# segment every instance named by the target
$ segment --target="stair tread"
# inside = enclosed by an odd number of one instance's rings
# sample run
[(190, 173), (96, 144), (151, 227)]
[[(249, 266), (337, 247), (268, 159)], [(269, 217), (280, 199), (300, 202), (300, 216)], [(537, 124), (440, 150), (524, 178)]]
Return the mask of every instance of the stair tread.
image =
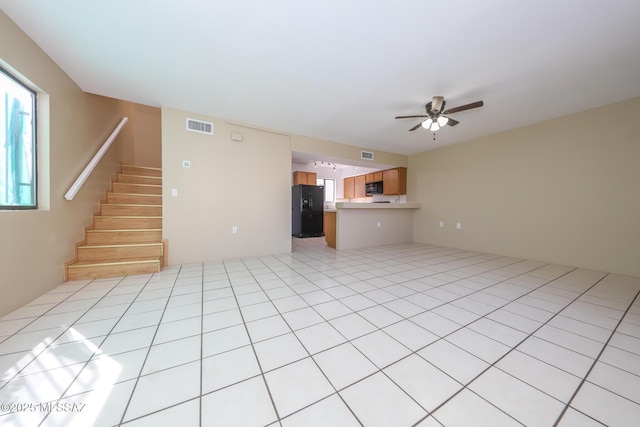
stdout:
[(114, 182), (118, 184), (131, 185), (141, 186), (158, 187), (162, 187), (162, 185), (160, 184), (149, 184), (135, 183), (123, 182), (125, 183), (119, 182)]
[(162, 231), (162, 229), (160, 228), (148, 229), (144, 228), (146, 229), (88, 229), (85, 231), (89, 232), (110, 233), (127, 232), (125, 233), (132, 232), (153, 232)]
[(77, 261), (73, 263), (68, 265), (69, 268), (73, 268), (93, 266), (108, 265), (138, 264), (146, 263), (151, 262), (160, 262), (161, 257), (149, 257), (133, 258), (119, 259), (104, 261)]
[(162, 216), (146, 215), (96, 215), (96, 217), (117, 218), (162, 218)]
[[(161, 240), (162, 234), (162, 168), (121, 164), (121, 168), (117, 175), (118, 179), (112, 182), (112, 189), (107, 192), (105, 200), (100, 201), (101, 210), (106, 213), (94, 214), (94, 224), (90, 227), (85, 227), (85, 241), (76, 245), (76, 260), (66, 265), (68, 278), (112, 277), (120, 274), (124, 275), (160, 271), (165, 259), (163, 254), (165, 245)], [(148, 224), (154, 228), (145, 228)], [(131, 225), (136, 228), (126, 228)]]
[(139, 203), (101, 203), (101, 206), (125, 206), (129, 207), (133, 206), (138, 207), (143, 206), (147, 208), (162, 208), (162, 205), (147, 205)]
[(123, 164), (120, 166), (125, 167), (136, 168), (141, 169), (158, 170), (162, 170), (162, 168), (152, 167), (144, 166), (140, 166), (128, 164)]
[[(162, 194), (145, 194), (121, 192), (112, 191), (108, 191), (107, 194), (111, 194), (112, 195), (116, 194), (119, 196), (126, 196), (145, 197), (162, 197)], [(161, 187), (160, 185), (157, 187)]]
[(154, 246), (161, 246), (164, 244), (161, 242), (151, 242), (147, 243), (121, 243), (105, 244), (93, 245), (87, 244), (78, 246), (78, 248), (98, 248), (121, 247), (131, 247)]

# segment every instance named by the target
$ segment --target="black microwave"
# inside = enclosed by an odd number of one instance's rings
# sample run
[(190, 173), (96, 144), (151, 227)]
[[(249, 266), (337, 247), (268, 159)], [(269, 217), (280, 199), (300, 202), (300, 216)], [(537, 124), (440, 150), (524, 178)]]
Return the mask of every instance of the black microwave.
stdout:
[(383, 194), (383, 182), (382, 181), (378, 182), (366, 183), (366, 195), (369, 196), (380, 194)]

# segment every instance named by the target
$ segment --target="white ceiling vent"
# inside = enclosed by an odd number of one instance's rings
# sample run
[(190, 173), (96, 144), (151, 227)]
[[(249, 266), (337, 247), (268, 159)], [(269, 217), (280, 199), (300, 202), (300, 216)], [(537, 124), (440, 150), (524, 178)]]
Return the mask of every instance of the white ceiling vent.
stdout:
[(374, 153), (372, 152), (365, 151), (361, 151), (361, 159), (369, 160), (373, 160), (374, 158)]
[(186, 130), (189, 131), (206, 134), (213, 135), (213, 123), (189, 118), (186, 118)]

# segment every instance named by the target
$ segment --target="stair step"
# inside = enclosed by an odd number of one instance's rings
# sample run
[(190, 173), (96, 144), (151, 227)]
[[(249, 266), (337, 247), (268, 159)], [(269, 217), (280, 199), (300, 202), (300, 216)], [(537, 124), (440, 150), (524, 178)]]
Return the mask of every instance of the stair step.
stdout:
[(94, 229), (101, 230), (141, 229), (162, 229), (162, 216), (94, 216)]
[(77, 262), (67, 266), (67, 280), (77, 280), (94, 278), (113, 277), (118, 277), (130, 275), (154, 273), (161, 271), (162, 262), (160, 257), (149, 258), (104, 262)]
[(107, 192), (105, 201), (100, 202), (101, 214), (93, 216), (93, 228), (85, 228), (85, 241), (77, 244), (75, 259), (65, 264), (66, 280), (74, 280), (113, 277), (160, 272), (162, 267), (166, 262), (166, 243), (162, 239), (162, 169), (127, 165), (121, 165), (116, 181), (112, 183), (112, 191)]
[(151, 176), (162, 177), (162, 169), (160, 168), (147, 167), (127, 165), (122, 165), (121, 169), (121, 173), (125, 174), (147, 176)]
[(147, 243), (145, 244), (129, 244), (107, 245), (82, 245), (77, 248), (77, 258), (79, 262), (118, 261), (133, 259), (139, 259), (153, 257), (163, 257), (163, 243)]
[(140, 184), (126, 183), (112, 182), (112, 188), (113, 192), (118, 193), (143, 194), (158, 195), (162, 194), (162, 185)]
[(162, 216), (162, 205), (151, 205), (129, 204), (108, 204), (101, 204), (101, 215), (106, 216)]
[(131, 204), (154, 205), (162, 205), (162, 195), (139, 194), (123, 193), (119, 193), (107, 192), (107, 203), (114, 204)]
[(158, 177), (138, 175), (121, 174), (117, 174), (117, 182), (122, 183), (150, 184), (153, 185), (162, 185), (162, 178)]
[(162, 241), (162, 229), (140, 229), (118, 230), (86, 230), (86, 245), (104, 245), (115, 244), (138, 243), (157, 243)]

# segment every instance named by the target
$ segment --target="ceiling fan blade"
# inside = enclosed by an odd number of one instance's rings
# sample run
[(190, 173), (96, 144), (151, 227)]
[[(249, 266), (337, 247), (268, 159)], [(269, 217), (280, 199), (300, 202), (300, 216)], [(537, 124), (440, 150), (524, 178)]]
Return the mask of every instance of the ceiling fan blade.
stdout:
[(480, 107), (484, 106), (483, 101), (478, 101), (472, 103), (450, 109), (443, 112), (442, 114), (451, 114), (471, 109)]
[(413, 118), (427, 118), (430, 116), (426, 115), (411, 115), (409, 116), (396, 116), (395, 119)]
[(422, 122), (418, 124), (410, 129), (409, 130), (409, 131), (413, 131), (421, 127), (422, 123)]
[(448, 120), (447, 125), (451, 126), (455, 126), (455, 125), (459, 124), (459, 121), (455, 120), (451, 118), (448, 118)]

